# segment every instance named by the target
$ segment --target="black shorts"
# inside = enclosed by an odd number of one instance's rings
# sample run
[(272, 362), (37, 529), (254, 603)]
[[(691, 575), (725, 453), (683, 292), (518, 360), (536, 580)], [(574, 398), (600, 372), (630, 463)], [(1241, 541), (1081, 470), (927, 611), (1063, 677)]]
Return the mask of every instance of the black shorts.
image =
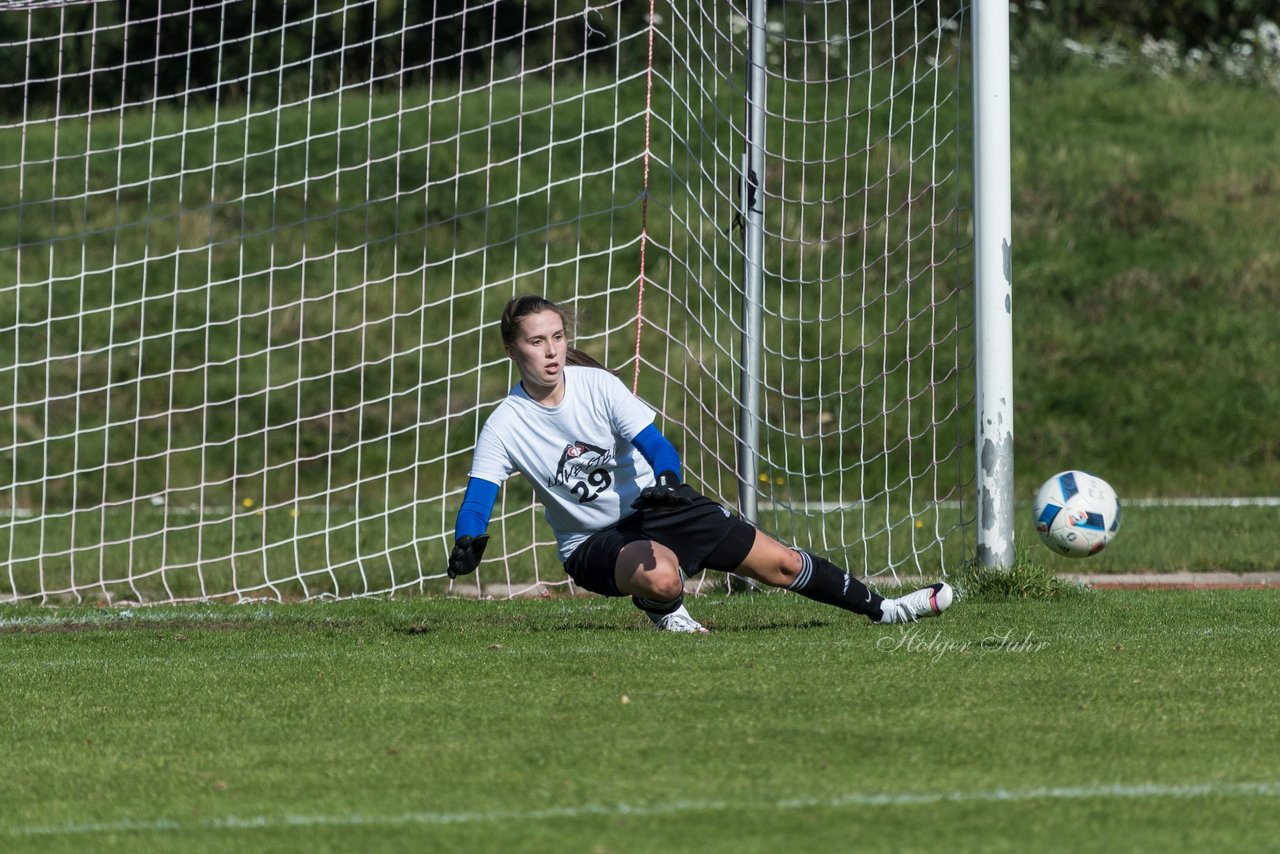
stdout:
[(623, 547), (632, 542), (648, 540), (660, 543), (675, 552), (685, 576), (692, 576), (706, 568), (731, 572), (742, 564), (754, 543), (756, 528), (748, 522), (731, 515), (727, 509), (685, 485), (678, 488), (694, 499), (693, 504), (673, 508), (637, 510), (614, 524), (595, 533), (577, 547), (565, 563), (565, 570), (577, 585), (595, 593), (613, 597), (625, 595), (618, 589), (615, 576), (617, 558)]

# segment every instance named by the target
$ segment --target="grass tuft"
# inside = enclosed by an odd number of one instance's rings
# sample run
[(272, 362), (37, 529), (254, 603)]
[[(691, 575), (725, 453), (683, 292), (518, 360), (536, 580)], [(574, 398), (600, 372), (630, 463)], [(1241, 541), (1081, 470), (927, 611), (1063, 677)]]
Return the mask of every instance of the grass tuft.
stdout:
[(948, 578), (960, 597), (972, 600), (998, 601), (1003, 599), (1047, 601), (1070, 598), (1083, 595), (1090, 589), (1085, 586), (1065, 580), (1048, 567), (1031, 558), (1025, 546), (1017, 546), (1013, 566), (1007, 569), (984, 567), (971, 559)]

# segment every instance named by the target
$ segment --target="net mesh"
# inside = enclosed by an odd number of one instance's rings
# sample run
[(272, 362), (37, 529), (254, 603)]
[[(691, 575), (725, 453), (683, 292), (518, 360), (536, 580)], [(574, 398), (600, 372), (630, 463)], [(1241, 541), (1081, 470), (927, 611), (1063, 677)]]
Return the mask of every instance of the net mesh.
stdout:
[[(690, 482), (730, 506), (737, 505), (744, 263), (742, 203), (749, 25), (741, 2), (675, 2), (175, 3), (150, 2), (0, 4), (0, 555), (0, 596), (24, 601), (157, 602), (335, 597), (447, 591), (502, 595), (569, 587), (529, 486), (516, 477), (502, 489), (481, 571), (454, 584), (442, 577), (472, 447), (486, 416), (516, 380), (495, 329), (502, 306), (515, 293), (540, 292), (575, 309), (577, 344), (634, 384), (682, 455)], [(963, 559), (972, 522), (972, 310), (964, 7), (923, 3), (791, 3), (770, 5), (766, 44), (763, 315), (758, 523), (768, 532), (881, 580), (941, 571)]]

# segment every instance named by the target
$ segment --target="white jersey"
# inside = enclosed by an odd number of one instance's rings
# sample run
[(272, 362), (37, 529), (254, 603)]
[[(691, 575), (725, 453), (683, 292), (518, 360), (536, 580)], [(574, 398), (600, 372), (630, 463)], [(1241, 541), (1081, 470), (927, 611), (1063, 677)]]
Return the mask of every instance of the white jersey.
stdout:
[(477, 440), (470, 476), (500, 484), (517, 470), (528, 478), (545, 509), (545, 518), (556, 534), (561, 561), (566, 560), (583, 540), (629, 513), (631, 504), (642, 489), (655, 483), (653, 470), (630, 441), (654, 421), (655, 412), (632, 394), (620, 380), (608, 371), (584, 366), (564, 366), (564, 397), (556, 407), (546, 407), (532, 400), (518, 383), (488, 418)]

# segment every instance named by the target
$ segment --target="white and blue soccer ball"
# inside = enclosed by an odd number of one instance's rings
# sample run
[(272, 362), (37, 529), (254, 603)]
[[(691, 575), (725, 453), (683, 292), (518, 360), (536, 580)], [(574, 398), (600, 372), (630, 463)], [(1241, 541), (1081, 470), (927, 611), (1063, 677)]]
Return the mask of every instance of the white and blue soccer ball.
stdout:
[(1113, 488), (1100, 477), (1083, 471), (1069, 470), (1055, 475), (1042, 485), (1035, 498), (1034, 511), (1036, 530), (1047, 547), (1059, 554), (1069, 557), (1086, 557), (1101, 551), (1114, 539), (1120, 525), (1121, 511), (1120, 503)]

